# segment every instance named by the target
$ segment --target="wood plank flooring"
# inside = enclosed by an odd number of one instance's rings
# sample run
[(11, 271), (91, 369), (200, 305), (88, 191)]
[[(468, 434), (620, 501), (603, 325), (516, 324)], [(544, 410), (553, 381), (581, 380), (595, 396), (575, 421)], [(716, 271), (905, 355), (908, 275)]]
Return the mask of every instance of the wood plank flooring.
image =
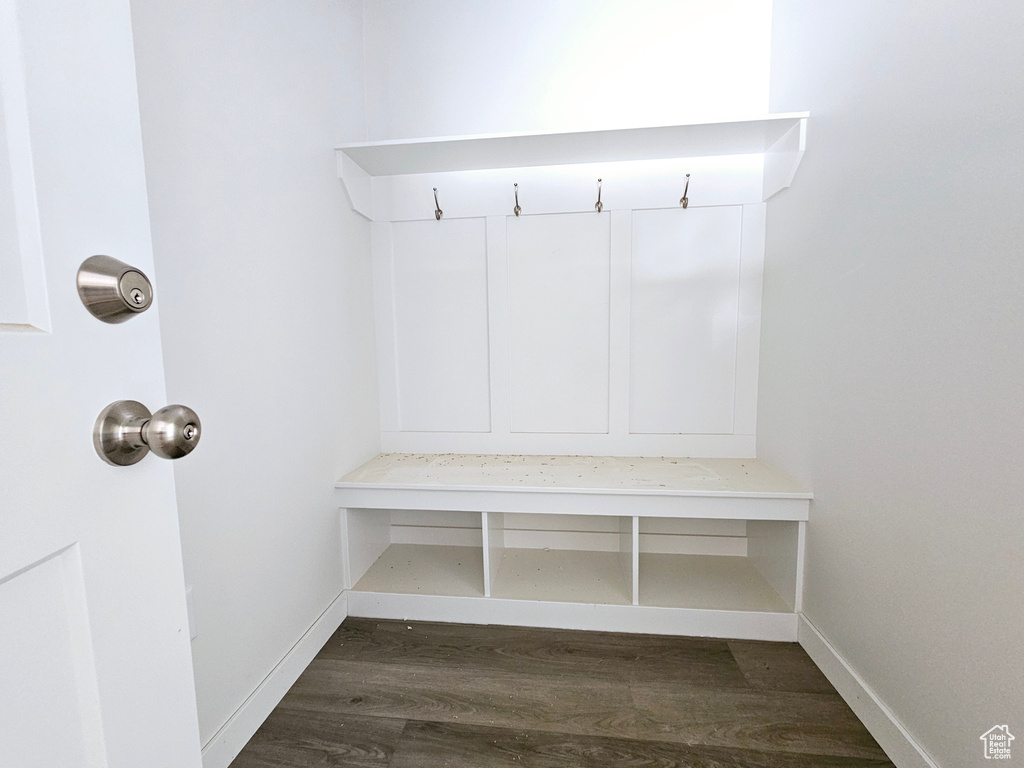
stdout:
[(894, 768), (874, 740), (798, 645), (505, 627), (350, 619), (345, 621), (233, 763), (231, 768), (442, 768), (599, 768)]

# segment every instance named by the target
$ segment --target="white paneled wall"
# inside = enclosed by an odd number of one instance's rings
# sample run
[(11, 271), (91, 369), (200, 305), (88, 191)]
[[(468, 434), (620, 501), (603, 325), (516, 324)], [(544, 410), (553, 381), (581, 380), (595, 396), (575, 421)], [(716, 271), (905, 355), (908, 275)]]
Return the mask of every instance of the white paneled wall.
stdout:
[(630, 431), (636, 433), (731, 433), (733, 428), (738, 318), (742, 209), (739, 205), (689, 210), (671, 209), (634, 212), (633, 227), (630, 333)]
[(373, 229), (384, 451), (749, 457), (753, 456), (764, 207), (763, 203), (698, 207), (374, 223)]
[(608, 433), (609, 413), (610, 214), (577, 213), (542, 216), (511, 217), (507, 222), (511, 422), (511, 431), (520, 433)]
[(488, 370), (487, 283), (485, 228), (482, 218), (433, 222), (403, 222), (392, 225), (392, 286), (399, 427), (404, 431), (488, 432), (490, 425)]

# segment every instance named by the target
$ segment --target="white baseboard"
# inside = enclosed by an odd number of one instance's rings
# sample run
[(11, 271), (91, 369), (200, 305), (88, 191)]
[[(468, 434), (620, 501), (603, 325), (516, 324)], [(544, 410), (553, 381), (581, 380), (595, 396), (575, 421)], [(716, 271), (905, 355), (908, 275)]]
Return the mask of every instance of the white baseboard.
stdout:
[(549, 628), (726, 638), (794, 642), (797, 637), (797, 614), (781, 613), (673, 608), (647, 606), (564, 603), (482, 597), (450, 596), (417, 594), (413, 595), (349, 591), (348, 615), (365, 618), (521, 626)]
[(818, 666), (882, 748), (897, 768), (938, 768), (937, 764), (930, 758), (874, 692), (829, 642), (804, 615), (800, 614), (798, 630), (798, 641), (814, 662)]
[(318, 618), (260, 684), (202, 749), (203, 768), (227, 768), (273, 710), (338, 627), (347, 616), (347, 593), (341, 593)]

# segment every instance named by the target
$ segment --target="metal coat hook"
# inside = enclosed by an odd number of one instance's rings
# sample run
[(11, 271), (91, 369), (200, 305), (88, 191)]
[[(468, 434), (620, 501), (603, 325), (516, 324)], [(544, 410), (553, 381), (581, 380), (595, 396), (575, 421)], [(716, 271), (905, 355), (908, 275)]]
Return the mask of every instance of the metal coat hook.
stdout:
[(444, 212), (440, 209), (439, 205), (437, 191), (436, 186), (433, 190), (435, 202), (435, 220), (441, 220)]
[(679, 202), (682, 208), (686, 209), (688, 206), (688, 190), (690, 174), (688, 172), (685, 176), (686, 180), (683, 195)]
[(522, 210), (518, 200), (518, 183), (514, 183), (515, 193), (515, 199), (514, 216), (519, 217)]
[(603, 209), (603, 205), (601, 201), (601, 189), (602, 179), (598, 178), (598, 197), (597, 201), (595, 205), (595, 210), (600, 213)]

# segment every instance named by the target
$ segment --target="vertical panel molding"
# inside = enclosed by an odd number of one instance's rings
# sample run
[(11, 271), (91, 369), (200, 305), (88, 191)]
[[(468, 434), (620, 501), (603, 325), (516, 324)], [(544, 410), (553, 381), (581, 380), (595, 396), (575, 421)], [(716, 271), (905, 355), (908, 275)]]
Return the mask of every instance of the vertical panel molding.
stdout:
[(608, 433), (610, 272), (610, 214), (588, 213), (514, 218), (508, 221), (512, 431), (523, 433)]
[(484, 219), (459, 219), (423, 222), (403, 222), (392, 224), (392, 256), (399, 429), (411, 431), (489, 432), (490, 422), (486, 233)]
[(491, 433), (497, 439), (508, 436), (511, 430), (510, 397), (510, 377), (508, 268), (507, 229), (506, 216), (489, 216), (486, 220), (487, 266), (488, 293), (487, 298), (489, 338), (490, 374)]
[(610, 326), (609, 349), (610, 367), (609, 390), (609, 433), (613, 438), (624, 439), (629, 433), (630, 343), (630, 299), (632, 244), (632, 211), (613, 211), (610, 215)]
[(761, 305), (765, 239), (766, 205), (762, 203), (743, 206), (737, 336), (734, 407), (734, 431), (738, 434), (755, 434), (756, 424), (757, 392), (761, 327)]
[(392, 260), (391, 224), (387, 222), (372, 222), (371, 227), (371, 243), (376, 341), (381, 430), (385, 433), (397, 431), (399, 426), (397, 364), (395, 359), (397, 344), (395, 329)]
[(740, 253), (742, 210), (738, 205), (690, 210), (669, 209), (634, 212), (631, 290), (630, 432), (648, 434), (731, 434), (733, 429), (738, 307), (740, 288)]

